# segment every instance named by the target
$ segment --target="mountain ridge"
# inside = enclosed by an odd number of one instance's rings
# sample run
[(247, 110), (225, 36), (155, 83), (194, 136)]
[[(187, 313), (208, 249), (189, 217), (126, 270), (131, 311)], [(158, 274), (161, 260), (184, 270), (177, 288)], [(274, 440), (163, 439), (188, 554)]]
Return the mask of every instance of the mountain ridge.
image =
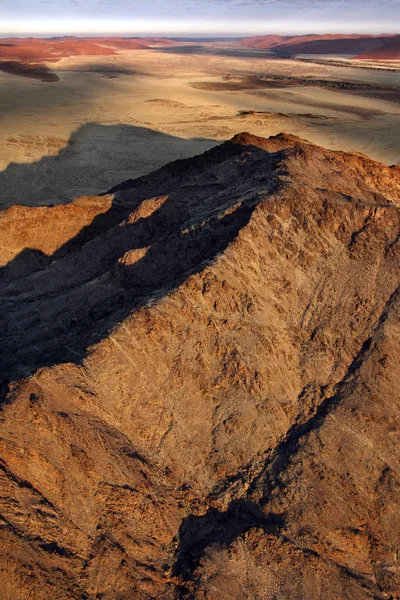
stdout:
[(105, 195), (55, 207), (13, 207), (1, 214), (2, 304), (7, 327), (2, 327), (2, 372), (7, 374), (2, 409), (2, 518), (0, 530), (4, 568), (1, 578), (6, 599), (28, 592), (33, 598), (223, 598), (321, 598), (387, 598), (400, 592), (397, 555), (400, 533), (395, 516), (398, 505), (398, 396), (399, 310), (400, 169), (374, 162), (363, 155), (329, 151), (285, 133), (266, 139), (243, 133), (198, 157), (177, 161), (149, 175), (117, 185)]

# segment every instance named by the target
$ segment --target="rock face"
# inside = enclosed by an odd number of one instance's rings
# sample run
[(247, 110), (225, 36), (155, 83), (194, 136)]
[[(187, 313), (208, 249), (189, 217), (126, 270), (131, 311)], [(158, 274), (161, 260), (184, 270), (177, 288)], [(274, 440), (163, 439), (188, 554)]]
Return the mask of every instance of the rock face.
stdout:
[(0, 586), (3, 599), (236, 599), (324, 600), (397, 598), (400, 594), (400, 446), (399, 441), (400, 313), (400, 169), (376, 163), (361, 155), (328, 151), (286, 134), (267, 139), (241, 134), (201, 156), (167, 165), (152, 175), (126, 182), (99, 198), (83, 198), (66, 206), (31, 208), (13, 206), (1, 215), (1, 444)]

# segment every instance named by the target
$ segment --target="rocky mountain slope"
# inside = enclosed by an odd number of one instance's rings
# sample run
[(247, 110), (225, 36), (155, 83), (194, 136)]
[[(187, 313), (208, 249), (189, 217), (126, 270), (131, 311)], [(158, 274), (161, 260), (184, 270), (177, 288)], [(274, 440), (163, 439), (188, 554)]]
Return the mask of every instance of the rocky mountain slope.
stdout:
[(399, 456), (400, 299), (400, 169), (379, 164), (362, 155), (328, 151), (285, 133), (267, 140), (242, 134), (200, 156), (171, 164), (150, 175), (123, 183), (102, 197), (80, 199), (66, 206), (29, 208), (15, 206), (1, 213), (1, 397), (0, 584), (3, 599), (147, 599), (356, 600), (396, 598), (400, 595)]

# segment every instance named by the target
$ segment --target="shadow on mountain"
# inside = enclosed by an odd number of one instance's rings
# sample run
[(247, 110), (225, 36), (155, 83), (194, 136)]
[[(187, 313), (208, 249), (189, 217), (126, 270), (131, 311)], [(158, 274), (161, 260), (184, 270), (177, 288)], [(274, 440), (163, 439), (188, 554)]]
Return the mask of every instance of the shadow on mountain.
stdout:
[[(14, 204), (32, 206), (69, 203), (75, 197), (83, 195), (96, 195), (130, 177), (137, 177), (148, 173), (174, 160), (203, 152), (215, 145), (216, 141), (205, 139), (183, 139), (146, 128), (123, 124), (103, 125), (88, 123), (78, 128), (71, 136), (66, 147), (53, 156), (46, 156), (35, 162), (22, 164), (12, 163), (0, 174), (0, 208), (4, 209)], [(17, 138), (13, 143), (19, 143)]]
[[(272, 190), (276, 184), (273, 174), (278, 157), (261, 149), (232, 144), (217, 148), (193, 159), (177, 161), (148, 176), (127, 181), (113, 189), (114, 199), (108, 211), (98, 216), (74, 238), (68, 241), (50, 257), (37, 250), (26, 248), (0, 271), (2, 308), (0, 324), (2, 351), (0, 361), (0, 380), (4, 383), (27, 376), (41, 367), (67, 362), (82, 363), (90, 346), (100, 341), (133, 311), (159, 300), (177, 287), (192, 274), (200, 271), (226, 249), (249, 220), (254, 208), (254, 200), (239, 201), (242, 196), (240, 184), (227, 190), (225, 181), (215, 177), (211, 170), (232, 155), (233, 159), (245, 150), (252, 150), (256, 159), (263, 161), (262, 180), (266, 190)], [(244, 169), (253, 182), (252, 170), (235, 160), (236, 169)]]
[(172, 568), (172, 576), (179, 578), (181, 583), (176, 590), (176, 600), (189, 600), (193, 598), (192, 588), (200, 583), (200, 578), (196, 577), (196, 570), (211, 549), (219, 550), (227, 548), (241, 536), (252, 529), (258, 529), (275, 536), (283, 543), (288, 543), (292, 548), (296, 548), (298, 557), (297, 562), (299, 566), (306, 556), (312, 556), (330, 564), (341, 571), (342, 575), (356, 581), (372, 593), (376, 591), (376, 587), (373, 581), (362, 573), (330, 560), (323, 559), (315, 549), (298, 545), (281, 531), (285, 528), (285, 515), (273, 513), (265, 513), (257, 503), (246, 499), (239, 499), (231, 502), (225, 512), (211, 507), (203, 516), (190, 515), (183, 520), (178, 533), (178, 544)]
[(199, 516), (190, 515), (182, 521), (179, 531), (179, 544), (176, 552), (172, 575), (179, 577), (184, 581), (191, 581), (196, 568), (210, 547), (221, 548), (228, 547), (240, 536), (252, 528), (260, 528), (271, 533), (275, 533), (284, 526), (284, 520), (282, 516), (273, 514), (266, 515), (258, 504), (244, 499), (233, 500), (225, 512), (211, 507), (205, 515)]

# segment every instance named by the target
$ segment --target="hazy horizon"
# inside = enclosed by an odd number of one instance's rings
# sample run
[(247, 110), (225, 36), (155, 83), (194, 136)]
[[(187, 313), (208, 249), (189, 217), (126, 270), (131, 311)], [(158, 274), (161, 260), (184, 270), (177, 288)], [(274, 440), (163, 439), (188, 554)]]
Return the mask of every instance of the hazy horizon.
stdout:
[(51, 32), (43, 33), (30, 31), (13, 33), (11, 32), (0, 32), (0, 39), (15, 38), (26, 38), (33, 37), (43, 39), (65, 38), (70, 37), (82, 38), (91, 37), (95, 38), (108, 37), (116, 37), (145, 39), (149, 37), (161, 37), (178, 41), (223, 40), (238, 40), (249, 36), (258, 36), (279, 35), (286, 36), (329, 35), (362, 35), (371, 36), (398, 35), (398, 30), (370, 32), (371, 31), (352, 31), (346, 32), (334, 30), (317, 31), (313, 30), (305, 32), (294, 31), (286, 32), (279, 32), (264, 31), (259, 33), (249, 32), (242, 32), (242, 35), (237, 34), (225, 35), (198, 33), (186, 34), (169, 33), (156, 33), (149, 31), (145, 33), (129, 32), (118, 32), (105, 30), (96, 32), (91, 31), (73, 32)]
[(191, 0), (172, 0), (166, 3), (161, 0), (156, 0), (150, 4), (144, 0), (127, 1), (119, 0), (18, 0), (3, 0), (0, 9), (0, 37), (10, 36), (107, 35), (142, 36), (151, 35), (196, 37), (243, 37), (247, 35), (262, 35), (273, 34), (288, 35), (313, 33), (374, 34), (399, 33), (400, 4), (393, 0), (385, 0), (379, 3), (375, 0), (334, 0), (330, 2), (323, 0), (205, 0), (198, 2)]

